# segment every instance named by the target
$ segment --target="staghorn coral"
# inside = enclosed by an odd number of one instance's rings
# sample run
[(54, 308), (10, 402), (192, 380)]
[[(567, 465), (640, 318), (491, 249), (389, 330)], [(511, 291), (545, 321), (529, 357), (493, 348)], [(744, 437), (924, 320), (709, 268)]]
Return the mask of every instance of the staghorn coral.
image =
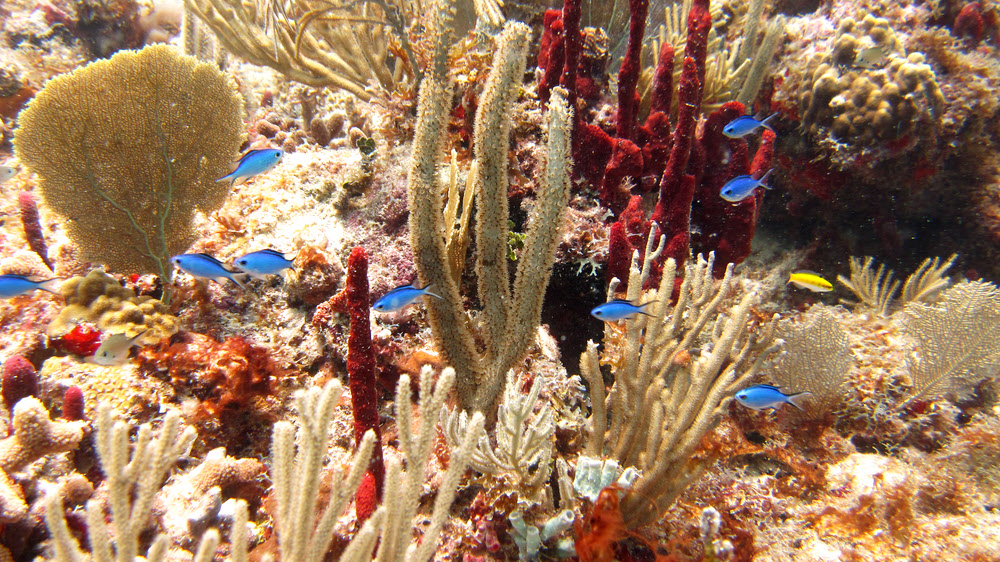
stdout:
[[(838, 35), (828, 53), (815, 53), (807, 65), (806, 78), (802, 83), (799, 98), (803, 124), (810, 134), (817, 136), (827, 132), (838, 141), (871, 148), (889, 141), (905, 141), (896, 148), (895, 154), (914, 148), (920, 136), (941, 127), (946, 102), (933, 71), (920, 52), (906, 53), (887, 20), (868, 15), (860, 22), (847, 17), (839, 23)], [(854, 64), (858, 53), (867, 48), (880, 48), (885, 58), (884, 67), (865, 68)]]
[(177, 332), (179, 328), (179, 322), (162, 302), (149, 296), (136, 296), (133, 291), (120, 285), (118, 281), (99, 269), (91, 270), (85, 277), (74, 277), (61, 284), (60, 293), (65, 298), (66, 306), (49, 325), (47, 332), (50, 337), (57, 338), (70, 334), (80, 322), (90, 322), (105, 333), (124, 333), (132, 337), (145, 330), (146, 334), (137, 342), (141, 345), (155, 343)]
[(190, 225), (196, 211), (209, 212), (221, 206), (230, 191), (229, 183), (214, 181), (224, 175), (242, 140), (242, 103), (231, 84), (215, 67), (178, 54), (170, 46), (156, 45), (137, 51), (122, 51), (108, 60), (96, 62), (51, 80), (20, 115), (14, 143), (18, 159), (40, 177), (39, 189), (46, 204), (65, 218), (68, 233), (86, 257), (123, 273), (155, 273), (165, 280), (170, 278), (169, 256), (184, 252), (197, 237)]

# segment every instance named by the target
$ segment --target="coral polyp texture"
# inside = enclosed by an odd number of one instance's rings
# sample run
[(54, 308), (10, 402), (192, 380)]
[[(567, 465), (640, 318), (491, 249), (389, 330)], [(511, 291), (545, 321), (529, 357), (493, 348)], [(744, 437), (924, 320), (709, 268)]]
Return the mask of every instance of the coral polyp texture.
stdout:
[[(696, 0), (646, 1), (258, 0), (11, 0), (0, 10), (0, 561), (297, 562), (829, 560), (993, 560), (1000, 540), (1000, 209), (1000, 7), (993, 2)], [(607, 307), (631, 312), (609, 320)]]
[(228, 194), (229, 184), (215, 180), (226, 174), (242, 140), (242, 106), (230, 82), (215, 67), (178, 54), (169, 46), (152, 46), (136, 51), (125, 51), (52, 80), (40, 91), (20, 116), (14, 143), (19, 160), (40, 177), (39, 187), (46, 205), (64, 217), (69, 235), (78, 244), (87, 258), (124, 273), (155, 273), (168, 278), (170, 256), (184, 252), (195, 238), (191, 223), (195, 211), (209, 212), (221, 206)]
[(830, 51), (825, 55), (814, 54), (808, 65), (807, 76), (800, 99), (803, 125), (814, 135), (826, 129), (836, 140), (873, 148), (889, 141), (912, 138), (904, 147), (915, 145), (914, 131), (919, 127), (921, 136), (941, 127), (945, 101), (934, 72), (922, 53), (912, 52), (907, 54), (886, 20), (868, 15), (860, 23), (848, 18), (840, 22), (838, 33)]
[(81, 323), (89, 323), (105, 334), (126, 334), (130, 337), (142, 335), (139, 343), (154, 343), (179, 331), (179, 322), (161, 301), (145, 295), (137, 297), (133, 290), (122, 286), (118, 281), (100, 269), (95, 269), (83, 277), (74, 277), (63, 282), (60, 289), (66, 305), (50, 324), (47, 331), (50, 337), (64, 337), (72, 332)]

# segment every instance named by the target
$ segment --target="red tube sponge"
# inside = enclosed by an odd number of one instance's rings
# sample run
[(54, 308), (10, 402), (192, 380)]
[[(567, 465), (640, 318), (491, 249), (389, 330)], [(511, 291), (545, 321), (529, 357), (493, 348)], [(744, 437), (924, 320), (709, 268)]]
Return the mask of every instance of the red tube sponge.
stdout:
[(39, 386), (38, 377), (35, 369), (29, 361), (20, 355), (13, 355), (4, 362), (3, 368), (2, 387), (0, 391), (5, 405), (10, 413), (18, 401), (29, 396), (39, 396)]
[(83, 421), (87, 419), (85, 415), (85, 405), (83, 392), (78, 386), (70, 386), (65, 390), (63, 399), (62, 414), (62, 418), (68, 421)]
[(371, 340), (369, 291), (368, 286), (368, 259), (364, 248), (357, 247), (351, 252), (348, 263), (346, 294), (347, 306), (350, 318), (347, 365), (355, 427), (356, 442), (360, 443), (367, 430), (375, 431), (377, 445), (374, 449), (368, 472), (374, 481), (374, 486), (363, 486), (357, 491), (356, 508), (359, 522), (363, 522), (373, 511), (381, 497), (384, 484), (384, 466), (382, 454), (378, 406), (377, 382), (374, 351)]

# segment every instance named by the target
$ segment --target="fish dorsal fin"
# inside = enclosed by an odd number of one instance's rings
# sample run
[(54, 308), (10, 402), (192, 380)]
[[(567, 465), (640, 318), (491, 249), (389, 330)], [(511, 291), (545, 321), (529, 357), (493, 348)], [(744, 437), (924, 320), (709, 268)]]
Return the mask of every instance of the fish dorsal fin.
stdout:
[(219, 260), (213, 256), (205, 253), (199, 253), (195, 254), (202, 257), (216, 264), (225, 269), (225, 265)]
[(258, 251), (257, 253), (266, 254), (280, 257), (285, 258), (285, 254), (276, 250), (269, 248)]
[(758, 388), (772, 390), (780, 392), (780, 388), (774, 385), (768, 384), (760, 384), (755, 386)]
[(791, 276), (792, 275), (809, 275), (818, 277), (822, 278), (822, 276), (818, 273), (814, 271), (808, 270), (799, 270), (792, 272)]
[(237, 161), (237, 165), (241, 164), (248, 158), (256, 154), (261, 152), (267, 149), (251, 149), (246, 152), (240, 156), (240, 157)]
[(613, 299), (615, 300), (608, 301), (607, 305), (608, 304), (626, 304), (630, 305), (635, 306), (631, 301), (624, 299)]
[(412, 283), (401, 285), (396, 287), (387, 292), (386, 295), (397, 293), (406, 290), (420, 290)]

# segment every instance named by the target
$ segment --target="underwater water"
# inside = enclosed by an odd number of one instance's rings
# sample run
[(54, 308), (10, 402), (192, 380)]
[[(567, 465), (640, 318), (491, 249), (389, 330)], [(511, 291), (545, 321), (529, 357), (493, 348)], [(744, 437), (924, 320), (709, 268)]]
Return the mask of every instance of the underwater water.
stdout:
[(599, 0), (5, 0), (0, 7), (0, 362), (0, 561), (444, 561), (1000, 560), (1000, 175), (1000, 6), (990, 1)]

